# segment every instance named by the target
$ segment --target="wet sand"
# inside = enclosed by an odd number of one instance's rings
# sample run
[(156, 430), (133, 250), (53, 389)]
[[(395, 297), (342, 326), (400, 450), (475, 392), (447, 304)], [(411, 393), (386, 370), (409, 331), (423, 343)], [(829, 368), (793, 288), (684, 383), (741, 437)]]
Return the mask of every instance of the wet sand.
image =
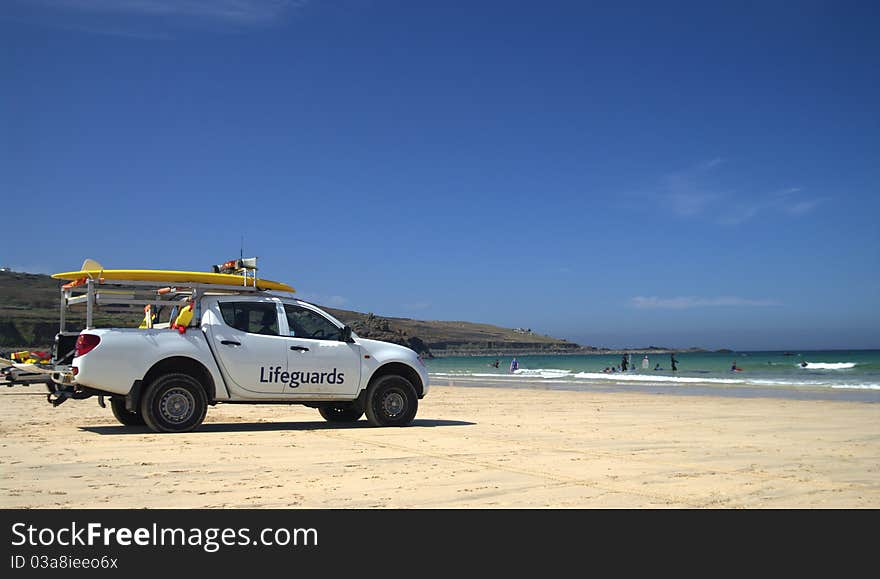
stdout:
[(101, 409), (95, 400), (71, 401), (52, 409), (40, 387), (2, 387), (0, 398), (0, 508), (237, 508), (880, 508), (880, 404), (847, 401), (697, 396), (635, 392), (593, 392), (441, 386), (434, 386), (422, 402), (414, 425), (406, 428), (372, 428), (364, 421), (340, 427), (323, 421), (316, 410), (298, 406), (219, 405), (210, 409), (205, 424), (195, 433), (168, 435), (117, 425), (109, 409)]

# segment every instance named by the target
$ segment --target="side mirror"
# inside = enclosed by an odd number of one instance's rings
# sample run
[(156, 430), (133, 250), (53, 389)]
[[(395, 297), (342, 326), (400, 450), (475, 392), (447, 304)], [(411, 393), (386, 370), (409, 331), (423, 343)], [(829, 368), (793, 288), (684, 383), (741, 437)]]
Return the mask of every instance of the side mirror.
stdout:
[(348, 343), (353, 343), (354, 341), (352, 337), (352, 330), (350, 326), (346, 325), (342, 328), (341, 335), (341, 341)]

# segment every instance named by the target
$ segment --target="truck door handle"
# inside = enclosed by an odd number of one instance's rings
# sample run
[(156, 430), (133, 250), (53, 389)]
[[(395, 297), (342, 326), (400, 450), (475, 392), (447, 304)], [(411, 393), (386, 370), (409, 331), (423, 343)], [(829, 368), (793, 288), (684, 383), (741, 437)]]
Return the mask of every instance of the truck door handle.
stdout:
[(231, 340), (221, 340), (221, 344), (226, 345), (236, 346), (240, 346), (241, 344), (240, 342)]
[(295, 351), (309, 351), (309, 349), (308, 347), (298, 346), (290, 346), (290, 350)]

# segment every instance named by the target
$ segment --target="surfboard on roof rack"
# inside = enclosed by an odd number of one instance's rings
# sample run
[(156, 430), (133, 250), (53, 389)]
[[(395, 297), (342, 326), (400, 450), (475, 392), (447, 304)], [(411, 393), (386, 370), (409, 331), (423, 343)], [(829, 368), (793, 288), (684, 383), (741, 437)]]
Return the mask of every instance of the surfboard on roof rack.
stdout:
[(294, 293), (294, 288), (285, 283), (238, 274), (171, 270), (131, 269), (104, 269), (95, 261), (86, 259), (81, 270), (52, 274), (52, 278), (74, 282), (89, 280), (138, 281), (178, 284), (194, 284), (236, 286), (248, 286), (263, 290), (280, 291)]
[[(51, 277), (61, 280), (69, 280), (61, 288), (60, 319), (59, 333), (65, 333), (67, 310), (71, 306), (85, 305), (86, 329), (94, 328), (94, 314), (97, 308), (107, 313), (131, 313), (134, 307), (160, 307), (177, 305), (182, 311), (186, 304), (194, 302), (206, 292), (235, 293), (249, 293), (262, 291), (295, 292), (294, 288), (283, 283), (256, 277), (256, 258), (229, 261), (222, 266), (215, 266), (215, 272), (134, 269), (106, 269), (96, 261), (87, 258), (80, 270), (57, 273)], [(223, 272), (216, 272), (218, 267), (223, 267)], [(145, 319), (150, 319), (145, 311)]]

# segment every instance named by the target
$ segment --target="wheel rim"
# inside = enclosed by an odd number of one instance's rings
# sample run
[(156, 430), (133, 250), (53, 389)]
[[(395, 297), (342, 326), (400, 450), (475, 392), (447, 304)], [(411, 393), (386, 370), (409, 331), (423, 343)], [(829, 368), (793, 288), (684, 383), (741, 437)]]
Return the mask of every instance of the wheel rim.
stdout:
[(195, 406), (195, 397), (186, 389), (182, 387), (172, 387), (163, 394), (159, 403), (159, 409), (161, 417), (167, 422), (175, 424), (179, 424), (191, 418), (194, 412)]
[(406, 401), (403, 395), (397, 391), (388, 392), (383, 398), (381, 406), (384, 414), (390, 418), (394, 418), (402, 414), (406, 406)]

